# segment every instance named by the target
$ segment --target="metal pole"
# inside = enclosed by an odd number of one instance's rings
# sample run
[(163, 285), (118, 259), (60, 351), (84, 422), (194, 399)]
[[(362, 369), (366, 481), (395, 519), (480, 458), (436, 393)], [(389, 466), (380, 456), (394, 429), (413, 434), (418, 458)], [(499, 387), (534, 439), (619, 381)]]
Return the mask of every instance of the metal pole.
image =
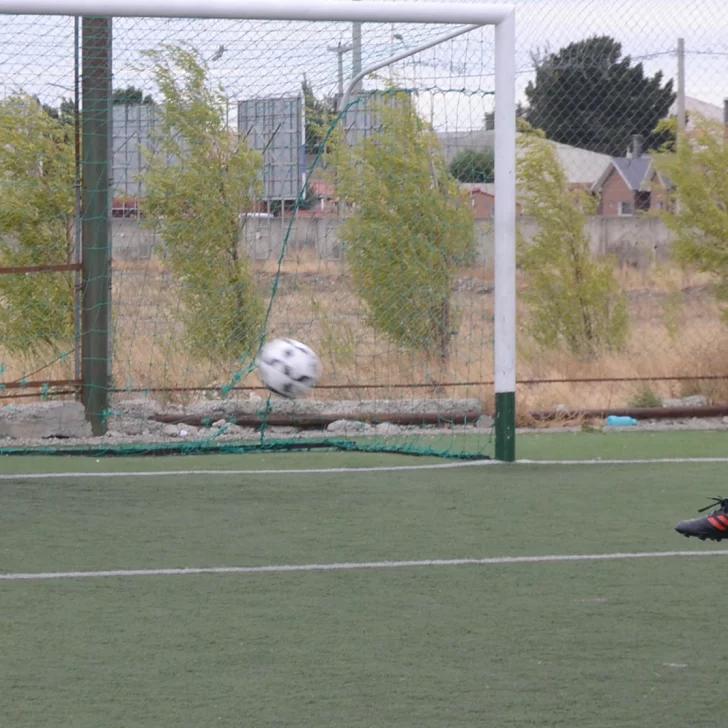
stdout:
[(515, 460), (516, 382), (516, 173), (515, 32), (515, 10), (495, 28), (495, 174), (496, 184), (495, 209), (495, 282), (494, 303), (495, 309), (494, 332), (495, 383), (495, 455), (498, 460), (511, 462)]
[(337, 46), (328, 46), (327, 50), (337, 53), (338, 87), (339, 99), (343, 98), (344, 87), (343, 55), (352, 49), (352, 45), (344, 45), (339, 42)]
[(679, 38), (677, 46), (677, 122), (678, 136), (682, 135), (686, 129), (685, 84), (685, 43), (683, 38)]
[(109, 172), (111, 85), (111, 18), (84, 17), (82, 21), (82, 62), (83, 66), (82, 87), (82, 153), (83, 157), (82, 184), (83, 207), (82, 228), (82, 399), (94, 436), (103, 435), (106, 430), (106, 412), (108, 408), (109, 368), (110, 289)]
[(339, 95), (343, 96), (344, 73), (343, 72), (343, 53), (338, 51), (338, 83)]
[[(362, 51), (361, 47), (362, 35), (362, 23), (357, 20), (352, 23), (352, 79), (355, 79), (362, 69)], [(353, 80), (354, 89), (358, 94), (362, 89), (361, 81)]]
[[(361, 72), (362, 68), (362, 50), (361, 46), (362, 40), (362, 22), (354, 22), (352, 25), (352, 79), (356, 79)], [(355, 82), (354, 89), (356, 92), (360, 92), (362, 87), (361, 80)]]

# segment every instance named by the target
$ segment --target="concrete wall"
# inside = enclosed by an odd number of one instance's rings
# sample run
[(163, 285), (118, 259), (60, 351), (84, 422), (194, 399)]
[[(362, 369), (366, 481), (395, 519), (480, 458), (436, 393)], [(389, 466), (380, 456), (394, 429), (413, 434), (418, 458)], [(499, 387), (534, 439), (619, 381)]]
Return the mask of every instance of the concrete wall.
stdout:
[[(621, 263), (642, 268), (649, 266), (654, 260), (663, 260), (668, 257), (672, 236), (659, 218), (646, 216), (624, 217), (595, 217), (588, 218), (587, 229), (595, 255), (615, 255)], [(254, 260), (276, 259), (280, 254), (284, 237), (289, 234), (288, 245), (290, 251), (307, 250), (319, 258), (333, 260), (341, 259), (342, 251), (338, 234), (339, 220), (335, 218), (296, 219), (289, 230), (289, 220), (271, 219), (249, 219), (243, 234), (244, 245)], [(112, 226), (113, 256), (116, 260), (146, 260), (163, 250), (163, 240), (152, 231), (143, 229), (137, 220), (115, 219)], [(479, 220), (476, 224), (476, 247), (478, 261), (490, 265), (493, 261), (493, 231), (491, 222)], [(532, 240), (538, 230), (532, 218), (520, 217), (517, 222), (526, 240)]]
[(127, 261), (148, 260), (162, 247), (163, 241), (152, 231), (143, 228), (137, 220), (125, 219), (113, 219), (111, 228), (112, 244), (112, 259)]
[(245, 225), (243, 237), (247, 249), (254, 260), (266, 260), (280, 255), (283, 241), (287, 239), (288, 249), (292, 251), (311, 250), (321, 259), (337, 260), (341, 258), (342, 252), (338, 231), (340, 223), (339, 218), (324, 217), (320, 218), (306, 218), (296, 219), (292, 225), (290, 219), (249, 219)]
[[(646, 268), (656, 261), (664, 261), (669, 257), (670, 249), (674, 236), (665, 226), (662, 220), (656, 217), (645, 215), (624, 217), (608, 217), (594, 216), (587, 219), (586, 231), (590, 239), (593, 253), (599, 256), (615, 256), (620, 263), (642, 269)], [(519, 226), (526, 240), (531, 240), (537, 232), (537, 226), (532, 218), (523, 217), (519, 219)]]

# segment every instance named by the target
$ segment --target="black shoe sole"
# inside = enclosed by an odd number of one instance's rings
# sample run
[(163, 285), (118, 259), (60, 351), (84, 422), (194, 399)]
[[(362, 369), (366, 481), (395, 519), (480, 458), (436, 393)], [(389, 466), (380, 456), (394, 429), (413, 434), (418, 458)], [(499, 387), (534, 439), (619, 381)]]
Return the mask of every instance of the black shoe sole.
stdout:
[(699, 535), (690, 533), (686, 533), (677, 531), (687, 538), (695, 537), (702, 541), (709, 540), (713, 541), (718, 542), (722, 541), (725, 537), (721, 535), (719, 536), (711, 536)]

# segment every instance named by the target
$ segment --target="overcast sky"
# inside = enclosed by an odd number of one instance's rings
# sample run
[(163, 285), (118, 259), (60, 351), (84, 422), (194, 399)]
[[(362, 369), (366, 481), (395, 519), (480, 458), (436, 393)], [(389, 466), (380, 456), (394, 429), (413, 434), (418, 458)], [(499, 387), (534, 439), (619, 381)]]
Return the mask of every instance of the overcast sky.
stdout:
[[(725, 0), (612, 0), (517, 0), (517, 44), (518, 96), (523, 99), (523, 91), (533, 72), (531, 55), (597, 34), (610, 34), (623, 44), (624, 52), (643, 62), (648, 74), (661, 70), (668, 79), (675, 76), (677, 65), (675, 50), (678, 37), (685, 37), (687, 94), (719, 106), (728, 95), (728, 5)], [(140, 50), (158, 47), (162, 43), (193, 42), (209, 60), (219, 51), (217, 60), (210, 62), (215, 78), (223, 83), (232, 99), (297, 94), (304, 72), (319, 94), (333, 93), (337, 86), (336, 54), (326, 48), (351, 39), (351, 26), (340, 23), (311, 24), (255, 21), (124, 19), (114, 20), (114, 86), (137, 85), (154, 94), (148, 75), (138, 70)], [(435, 98), (433, 121), (443, 130), (477, 126), (492, 105), (493, 75), (493, 29), (482, 29), (397, 64), (391, 72), (400, 84), (423, 90), (422, 110), (430, 109), (429, 98)], [(21, 87), (51, 104), (72, 93), (74, 62), (74, 27), (72, 17), (54, 17), (0, 16), (0, 92), (6, 94)], [(364, 66), (450, 30), (444, 26), (423, 25), (398, 26), (366, 24), (363, 30)], [(351, 74), (351, 54), (344, 55), (345, 77)], [(369, 78), (364, 87), (373, 88), (378, 82)], [(452, 93), (453, 89), (465, 89), (467, 93)]]

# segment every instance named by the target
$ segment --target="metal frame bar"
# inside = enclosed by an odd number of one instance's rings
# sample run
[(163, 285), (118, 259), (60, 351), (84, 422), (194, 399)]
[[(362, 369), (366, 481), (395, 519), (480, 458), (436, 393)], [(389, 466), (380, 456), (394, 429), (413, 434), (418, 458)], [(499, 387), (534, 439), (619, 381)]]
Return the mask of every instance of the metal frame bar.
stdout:
[(88, 16), (95, 17), (162, 17), (318, 21), (460, 24), (497, 25), (513, 14), (513, 8), (507, 5), (470, 3), (464, 4), (441, 2), (386, 2), (367, 0), (322, 0), (304, 3), (299, 0), (270, 0), (263, 4), (255, 0), (140, 0), (46, 0), (0, 0), (0, 14)]

